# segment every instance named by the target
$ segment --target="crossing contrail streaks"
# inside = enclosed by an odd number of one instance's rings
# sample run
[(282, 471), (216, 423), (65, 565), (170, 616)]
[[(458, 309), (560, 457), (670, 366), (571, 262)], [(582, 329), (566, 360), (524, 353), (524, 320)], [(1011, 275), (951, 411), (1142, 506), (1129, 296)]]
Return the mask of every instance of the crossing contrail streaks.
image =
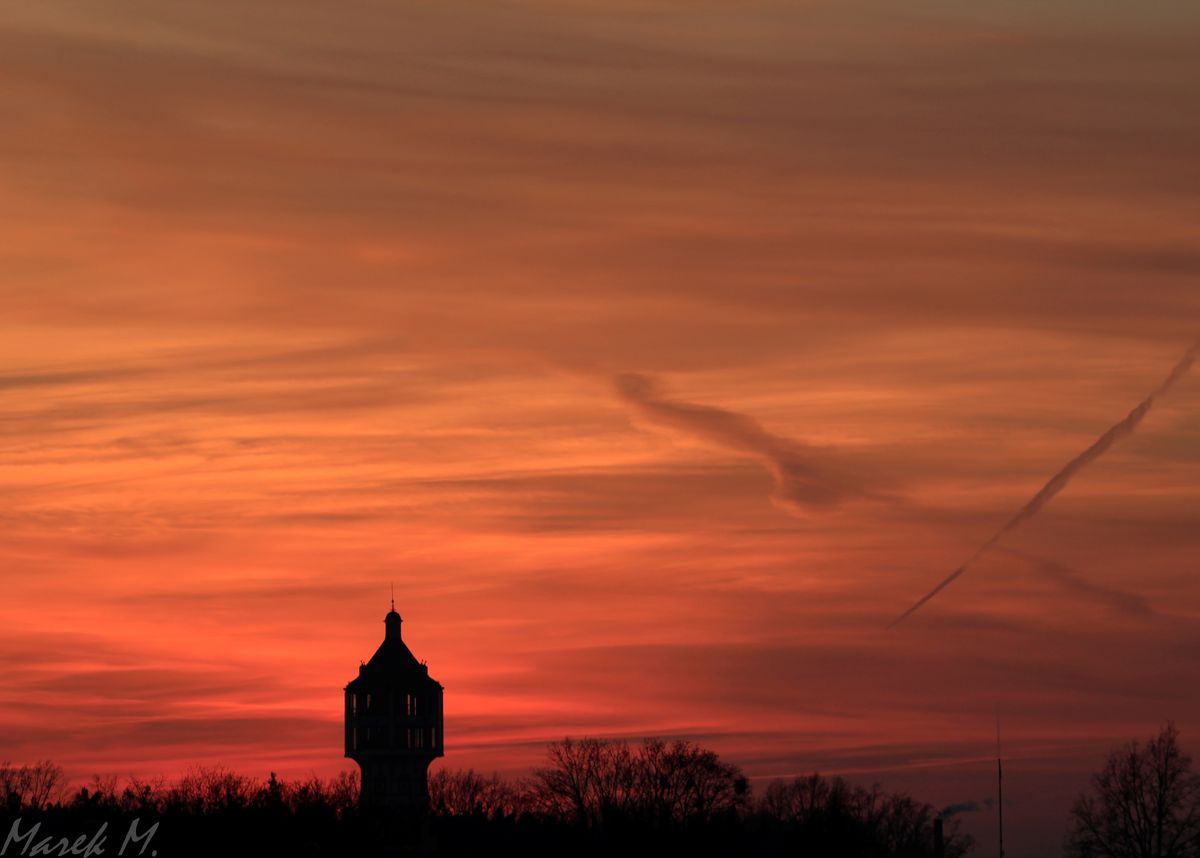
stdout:
[(1172, 386), (1187, 373), (1200, 352), (1200, 340), (1196, 340), (1159, 386), (1144, 399), (1123, 419), (1104, 432), (1095, 442), (1060, 469), (1042, 488), (964, 562), (934, 588), (888, 625), (888, 629), (898, 625), (926, 604), (966, 571), (977, 559), (991, 548), (1004, 536), (1038, 513), (1050, 500), (1066, 487), (1075, 474), (1099, 458), (1117, 441), (1131, 434), (1149, 411), (1157, 398), (1167, 393)]

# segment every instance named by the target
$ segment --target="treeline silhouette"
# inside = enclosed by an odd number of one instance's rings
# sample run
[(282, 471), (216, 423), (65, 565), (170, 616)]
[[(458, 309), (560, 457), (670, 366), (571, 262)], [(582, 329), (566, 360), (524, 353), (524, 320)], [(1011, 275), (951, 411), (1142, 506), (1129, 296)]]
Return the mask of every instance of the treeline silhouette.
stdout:
[[(660, 854), (933, 858), (935, 809), (906, 795), (853, 786), (840, 779), (815, 775), (769, 783), (757, 798), (740, 769), (692, 742), (649, 739), (636, 743), (592, 739), (566, 740), (549, 745), (546, 764), (524, 778), (508, 779), (467, 770), (439, 769), (430, 775), (430, 811), (424, 819), (406, 819), (358, 807), (358, 773), (343, 773), (332, 779), (255, 779), (221, 768), (194, 768), (177, 780), (95, 777), (85, 787), (68, 786), (59, 767), (47, 762), (26, 766), (0, 766), (0, 793), (6, 808), (0, 839), (10, 834), (17, 819), (20, 834), (41, 823), (37, 836), (10, 847), (9, 855), (45, 836), (73, 842), (107, 824), (106, 854), (115, 855), (135, 818), (139, 835), (159, 823), (143, 855), (156, 850), (158, 858), (199, 855), (348, 856), (403, 854), (448, 856), (485, 854), (626, 856)], [(956, 858), (968, 852), (972, 843), (948, 822), (943, 855)], [(133, 842), (124, 854), (137, 854), (145, 840)]]

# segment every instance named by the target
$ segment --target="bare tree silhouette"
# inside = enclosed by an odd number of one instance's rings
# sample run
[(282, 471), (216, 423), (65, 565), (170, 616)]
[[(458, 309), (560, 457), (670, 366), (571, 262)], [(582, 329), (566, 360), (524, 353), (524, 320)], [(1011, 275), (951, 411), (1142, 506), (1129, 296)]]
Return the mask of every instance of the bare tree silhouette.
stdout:
[[(547, 748), (547, 765), (528, 778), (506, 779), (459, 770), (437, 770), (429, 781), (431, 817), (419, 823), (399, 814), (400, 824), (411, 825), (420, 855), (519, 854), (535, 858), (569, 854), (589, 858), (636, 858), (674, 854), (713, 856), (837, 855), (841, 858), (959, 858), (970, 843), (950, 829), (943, 853), (936, 850), (935, 809), (904, 795), (850, 786), (843, 781), (815, 776), (771, 784), (758, 804), (739, 768), (691, 741), (652, 739), (634, 742), (582, 738), (558, 741)], [(62, 770), (50, 762), (23, 766), (0, 765), (0, 787), (7, 802), (0, 810), (0, 831), (41, 825), (43, 834), (59, 837), (100, 830), (121, 831), (137, 821), (142, 832), (157, 824), (154, 849), (181, 858), (219, 854), (237, 858), (243, 855), (354, 856), (384, 852), (392, 841), (375, 808), (360, 805), (358, 772), (343, 773), (333, 779), (246, 776), (222, 767), (193, 767), (177, 779), (99, 776), (67, 795)]]
[(1143, 746), (1133, 741), (1110, 753), (1102, 769), (1093, 776), (1092, 789), (1079, 797), (1071, 812), (1072, 826), (1067, 843), (1067, 853), (1078, 858), (1192, 858), (1200, 854), (1200, 776), (1192, 771), (1190, 758), (1180, 748), (1176, 726), (1170, 722)]
[(0, 796), (9, 808), (25, 807), (37, 810), (62, 799), (68, 786), (62, 767), (44, 760), (32, 764), (17, 766), (7, 763), (0, 763)]
[(615, 822), (657, 826), (702, 824), (743, 808), (749, 797), (748, 783), (738, 767), (721, 761), (717, 754), (684, 740), (645, 739), (636, 749), (625, 742), (594, 739), (566, 740), (549, 745), (548, 754), (551, 766), (535, 770), (535, 791), (544, 810), (595, 828)]
[(473, 769), (463, 770), (439, 769), (429, 776), (430, 812), (436, 816), (477, 816), (487, 820), (520, 815), (525, 809), (525, 802), (520, 783), (515, 784), (504, 781), (496, 774), (485, 776), (476, 773)]
[[(800, 854), (860, 856), (924, 856), (936, 854), (934, 826), (938, 814), (933, 806), (915, 800), (908, 795), (884, 793), (877, 785), (869, 789), (853, 786), (839, 778), (826, 778), (814, 774), (770, 783), (758, 808), (769, 825), (782, 827), (787, 841), (798, 846)], [(942, 853), (947, 858), (959, 858), (969, 852), (974, 845), (971, 838), (958, 833), (956, 820), (945, 826)]]

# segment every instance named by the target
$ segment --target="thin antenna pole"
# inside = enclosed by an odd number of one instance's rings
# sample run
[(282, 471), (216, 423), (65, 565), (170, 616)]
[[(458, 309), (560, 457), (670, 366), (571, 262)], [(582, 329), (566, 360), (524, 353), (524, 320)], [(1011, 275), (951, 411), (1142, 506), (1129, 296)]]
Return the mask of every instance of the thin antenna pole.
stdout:
[(996, 725), (997, 747), (997, 773), (998, 795), (997, 799), (998, 821), (999, 858), (1004, 858), (1003, 817), (1003, 788), (1002, 759), (1000, 737), (1000, 723), (998, 714), (997, 712)]

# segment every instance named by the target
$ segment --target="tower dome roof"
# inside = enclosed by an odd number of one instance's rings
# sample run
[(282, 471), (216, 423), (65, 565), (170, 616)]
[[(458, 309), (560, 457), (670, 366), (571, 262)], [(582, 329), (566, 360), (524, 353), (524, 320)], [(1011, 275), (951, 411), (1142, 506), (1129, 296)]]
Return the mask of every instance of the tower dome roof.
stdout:
[(360, 666), (359, 675), (347, 687), (352, 688), (363, 682), (411, 682), (415, 680), (440, 685), (429, 676), (427, 666), (418, 660), (404, 642), (401, 635), (402, 617), (393, 608), (385, 616), (385, 638), (368, 662)]

